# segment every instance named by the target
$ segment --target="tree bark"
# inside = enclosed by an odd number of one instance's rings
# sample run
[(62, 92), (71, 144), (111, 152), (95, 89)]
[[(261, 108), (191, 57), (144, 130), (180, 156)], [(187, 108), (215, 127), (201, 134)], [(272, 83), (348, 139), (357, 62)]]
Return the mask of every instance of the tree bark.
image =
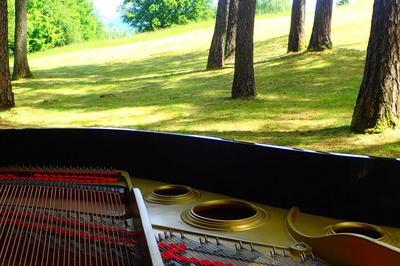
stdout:
[(331, 39), (331, 26), (332, 18), (333, 0), (317, 0), (314, 22), (313, 27), (312, 34), (308, 48), (309, 51), (322, 51), (326, 49), (330, 49), (333, 47)]
[(29, 67), (27, 56), (27, 0), (15, 0), (15, 34), (14, 59), (13, 80), (16, 80), (20, 78), (26, 78), (33, 77)]
[(305, 24), (305, 8), (306, 0), (293, 0), (292, 8), (291, 23), (288, 45), (288, 53), (293, 52), (297, 52), (301, 51), (304, 47)]
[(229, 0), (219, 0), (218, 4), (214, 34), (209, 52), (208, 62), (207, 66), (207, 70), (222, 68), (224, 65), (224, 53), (226, 36), (227, 30), (228, 16), (229, 4)]
[(225, 59), (235, 56), (234, 55), (236, 44), (237, 24), (238, 16), (238, 12), (239, 0), (230, 0), (229, 11), (226, 42), (225, 49)]
[(370, 37), (367, 51), (367, 55), (363, 79), (352, 119), (351, 128), (354, 132), (360, 133), (369, 132), (378, 132), (387, 127), (393, 127), (399, 124), (400, 112), (400, 48), (400, 0), (375, 0)]
[(0, 109), (7, 109), (11, 108), (15, 106), (10, 79), (9, 63), (8, 44), (8, 11), (7, 0), (0, 0)]
[(254, 73), (253, 59), (254, 45), (253, 41), (254, 35), (254, 24), (255, 16), (256, 0), (248, 0), (244, 1), (239, 1), (239, 6), (237, 32), (235, 56), (235, 65), (234, 78), (232, 88), (232, 98), (247, 98), (256, 96), (256, 91)]

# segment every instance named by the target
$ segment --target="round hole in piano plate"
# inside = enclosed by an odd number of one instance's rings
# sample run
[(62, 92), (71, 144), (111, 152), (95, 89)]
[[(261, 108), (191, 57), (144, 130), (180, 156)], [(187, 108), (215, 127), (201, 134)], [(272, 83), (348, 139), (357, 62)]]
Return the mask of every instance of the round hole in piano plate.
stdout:
[(230, 199), (222, 199), (220, 200), (213, 200), (200, 203), (185, 212), (181, 214), (182, 219), (188, 224), (202, 228), (221, 231), (242, 231), (251, 229), (263, 224), (267, 215), (265, 211), (250, 203), (242, 201)]
[(174, 185), (166, 185), (160, 186), (154, 189), (146, 198), (147, 201), (160, 204), (175, 204), (184, 203), (198, 197), (199, 196), (199, 192), (187, 186), (179, 185)]
[(189, 187), (183, 186), (169, 186), (171, 187), (163, 188), (163, 187), (155, 189), (153, 192), (155, 194), (165, 196), (180, 196), (185, 195), (191, 192), (191, 190)]
[(342, 222), (344, 223), (340, 223), (333, 225), (332, 230), (335, 233), (347, 233), (360, 235), (368, 237), (375, 239), (382, 239), (385, 235), (384, 231), (380, 228), (376, 226), (368, 224), (355, 222)]

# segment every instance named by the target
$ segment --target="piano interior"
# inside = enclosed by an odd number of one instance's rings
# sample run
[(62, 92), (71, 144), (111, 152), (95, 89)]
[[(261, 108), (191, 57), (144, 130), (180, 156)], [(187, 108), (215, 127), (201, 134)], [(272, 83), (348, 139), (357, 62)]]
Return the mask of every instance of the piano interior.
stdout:
[(303, 213), (298, 208), (284, 209), (247, 201), (178, 184), (170, 184), (143, 178), (136, 178), (134, 174), (122, 171), (102, 169), (53, 168), (31, 167), (9, 167), (0, 169), (0, 238), (3, 244), (0, 250), (0, 261), (2, 265), (166, 265), (170, 266), (189, 265), (214, 266), (253, 265), (312, 265), (316, 266), (333, 265), (400, 265), (400, 229), (392, 227), (375, 225), (353, 221), (346, 221)]

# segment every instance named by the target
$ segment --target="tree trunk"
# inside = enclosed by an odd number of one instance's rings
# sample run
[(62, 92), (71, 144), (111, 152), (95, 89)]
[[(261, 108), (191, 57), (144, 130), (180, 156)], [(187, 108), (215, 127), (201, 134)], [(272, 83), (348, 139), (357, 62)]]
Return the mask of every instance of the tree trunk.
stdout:
[(400, 112), (400, 72), (400, 0), (375, 0), (370, 37), (367, 52), (366, 62), (363, 79), (355, 108), (351, 125), (353, 131), (358, 133), (380, 131), (386, 127), (393, 127), (399, 124)]
[(16, 80), (20, 78), (26, 78), (33, 77), (29, 67), (27, 56), (27, 0), (15, 0), (15, 40), (14, 55), (14, 59), (13, 80)]
[(8, 13), (7, 0), (0, 0), (0, 109), (6, 109), (11, 108), (15, 106), (10, 79), (9, 63), (8, 46)]
[(230, 0), (229, 11), (228, 24), (227, 29), (227, 33), (225, 49), (225, 59), (229, 58), (234, 56), (234, 55), (236, 44), (237, 25), (238, 13), (239, 0)]
[(224, 52), (225, 44), (227, 29), (228, 16), (229, 4), (229, 0), (219, 0), (218, 5), (217, 11), (215, 28), (213, 37), (209, 53), (207, 68), (208, 70), (222, 68), (224, 64)]
[(322, 51), (326, 49), (330, 49), (333, 47), (331, 39), (331, 26), (332, 18), (333, 0), (317, 0), (314, 22), (311, 39), (308, 48), (309, 51)]
[(305, 25), (305, 4), (306, 0), (293, 0), (292, 8), (291, 23), (288, 45), (288, 53), (293, 52), (298, 52), (302, 50), (304, 46)]
[(248, 0), (244, 1), (239, 1), (239, 6), (237, 32), (235, 56), (235, 65), (234, 78), (232, 88), (232, 98), (247, 98), (256, 96), (255, 80), (254, 75), (253, 56), (254, 46), (253, 42), (254, 32), (254, 24), (255, 16), (256, 0)]

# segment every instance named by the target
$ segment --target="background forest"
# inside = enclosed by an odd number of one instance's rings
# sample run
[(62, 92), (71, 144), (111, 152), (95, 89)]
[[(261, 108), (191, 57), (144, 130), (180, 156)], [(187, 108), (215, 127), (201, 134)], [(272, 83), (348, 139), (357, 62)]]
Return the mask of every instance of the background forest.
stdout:
[[(48, 49), (86, 41), (98, 40), (121, 37), (124, 35), (124, 32), (116, 33), (105, 25), (101, 20), (97, 13), (91, 0), (28, 0), (28, 44), (29, 52), (43, 51)], [(133, 26), (132, 31), (146, 31), (169, 27), (173, 25), (186, 24), (194, 21), (209, 20), (214, 19), (216, 7), (211, 0), (183, 1), (158, 1), (159, 4), (144, 5), (141, 8), (140, 13), (135, 10), (136, 16), (128, 9), (122, 7), (121, 14), (126, 21)], [(258, 0), (258, 4), (257, 9), (259, 14), (268, 14), (284, 12), (289, 12), (290, 8), (290, 0)], [(9, 14), (9, 41), (10, 53), (12, 56), (14, 47), (15, 7), (15, 0), (8, 0)], [(173, 13), (165, 11), (169, 8), (176, 9), (180, 5), (184, 11), (174, 16), (165, 16), (165, 14)], [(146, 27), (139, 27), (144, 24), (143, 19), (148, 20), (150, 25)], [(125, 7), (130, 6), (133, 1), (125, 1)]]
[[(73, 43), (91, 40), (102, 39), (105, 37), (106, 30), (103, 26), (99, 18), (95, 15), (93, 4), (90, 0), (30, 0), (28, 3), (28, 43), (29, 51), (32, 52), (40, 51), (55, 47), (63, 46)], [(8, 0), (9, 12), (9, 44), (11, 53), (14, 47), (15, 7), (15, 0)]]

